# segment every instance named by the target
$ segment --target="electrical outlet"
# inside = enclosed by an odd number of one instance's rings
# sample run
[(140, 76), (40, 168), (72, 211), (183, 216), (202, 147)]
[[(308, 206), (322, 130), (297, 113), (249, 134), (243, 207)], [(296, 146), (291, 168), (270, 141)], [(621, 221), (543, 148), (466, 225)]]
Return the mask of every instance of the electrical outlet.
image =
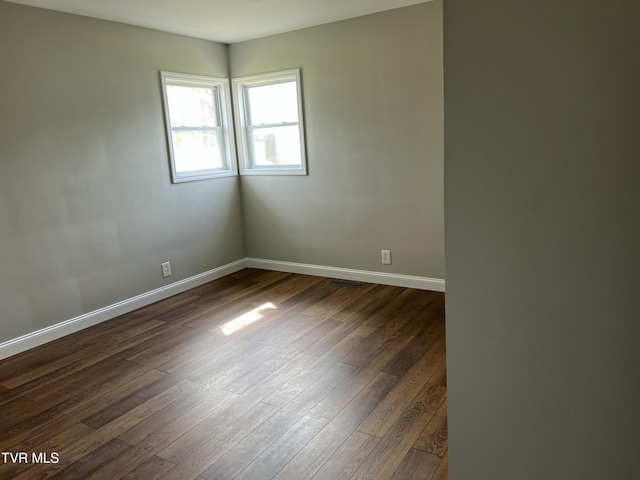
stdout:
[(381, 250), (381, 261), (383, 265), (391, 265), (391, 251), (389, 250)]
[(161, 264), (163, 278), (165, 278), (171, 276), (171, 267), (170, 262), (165, 262)]

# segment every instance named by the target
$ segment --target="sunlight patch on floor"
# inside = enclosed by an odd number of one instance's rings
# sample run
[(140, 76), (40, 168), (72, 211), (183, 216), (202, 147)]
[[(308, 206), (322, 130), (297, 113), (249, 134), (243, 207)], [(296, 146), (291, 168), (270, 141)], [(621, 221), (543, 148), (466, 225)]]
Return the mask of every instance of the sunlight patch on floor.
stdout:
[(242, 328), (264, 317), (261, 313), (264, 310), (277, 308), (270, 302), (264, 304), (232, 320), (221, 326), (221, 330), (225, 335), (229, 335)]

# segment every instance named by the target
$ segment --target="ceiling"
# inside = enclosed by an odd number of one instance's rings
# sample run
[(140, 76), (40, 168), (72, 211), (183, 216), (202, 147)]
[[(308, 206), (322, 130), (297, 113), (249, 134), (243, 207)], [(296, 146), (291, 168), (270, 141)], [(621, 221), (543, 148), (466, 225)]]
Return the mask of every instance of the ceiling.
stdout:
[(97, 18), (226, 43), (232, 43), (346, 19), (424, 2), (429, 0), (5, 0), (15, 3)]

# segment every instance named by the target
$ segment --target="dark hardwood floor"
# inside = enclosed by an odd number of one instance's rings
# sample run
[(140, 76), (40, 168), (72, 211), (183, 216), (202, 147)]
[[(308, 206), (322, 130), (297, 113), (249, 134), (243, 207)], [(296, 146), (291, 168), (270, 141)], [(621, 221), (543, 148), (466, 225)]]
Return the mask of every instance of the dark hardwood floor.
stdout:
[[(0, 459), (1, 479), (246, 479), (342, 479), (443, 480), (447, 478), (447, 418), (444, 313), (444, 294), (365, 283), (356, 288), (334, 285), (326, 278), (247, 269), (15, 356), (0, 362), (0, 451), (28, 454), (28, 461), (13, 463), (7, 454)], [(33, 454), (45, 454), (50, 463), (34, 463)]]

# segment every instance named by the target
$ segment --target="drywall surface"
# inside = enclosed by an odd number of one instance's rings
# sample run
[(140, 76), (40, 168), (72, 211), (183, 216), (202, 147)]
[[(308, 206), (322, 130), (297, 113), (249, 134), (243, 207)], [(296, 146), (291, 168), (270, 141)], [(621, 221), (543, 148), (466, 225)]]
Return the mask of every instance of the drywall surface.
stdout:
[[(243, 176), (241, 181), (247, 253), (250, 257), (440, 278), (444, 278), (442, 72), (442, 31), (441, 2), (436, 1), (237, 44), (230, 45), (231, 72), (234, 77), (297, 68), (301, 69), (309, 176)], [(381, 266), (380, 249), (391, 249), (393, 265)]]
[(444, 7), (445, 129), (445, 187), (450, 480), (567, 480), (636, 479), (640, 471), (640, 457), (637, 452), (640, 424), (640, 302), (638, 275), (640, 268), (640, 173), (639, 96), (640, 66), (638, 57), (640, 4), (629, 1), (547, 1), (535, 2), (447, 0)]
[[(244, 257), (238, 178), (227, 178), (171, 185), (163, 118), (159, 70), (227, 76), (227, 59), (224, 45), (119, 24), (0, 2), (0, 266), (0, 342), (68, 319)], [(171, 261), (173, 276), (162, 279), (160, 262)]]

